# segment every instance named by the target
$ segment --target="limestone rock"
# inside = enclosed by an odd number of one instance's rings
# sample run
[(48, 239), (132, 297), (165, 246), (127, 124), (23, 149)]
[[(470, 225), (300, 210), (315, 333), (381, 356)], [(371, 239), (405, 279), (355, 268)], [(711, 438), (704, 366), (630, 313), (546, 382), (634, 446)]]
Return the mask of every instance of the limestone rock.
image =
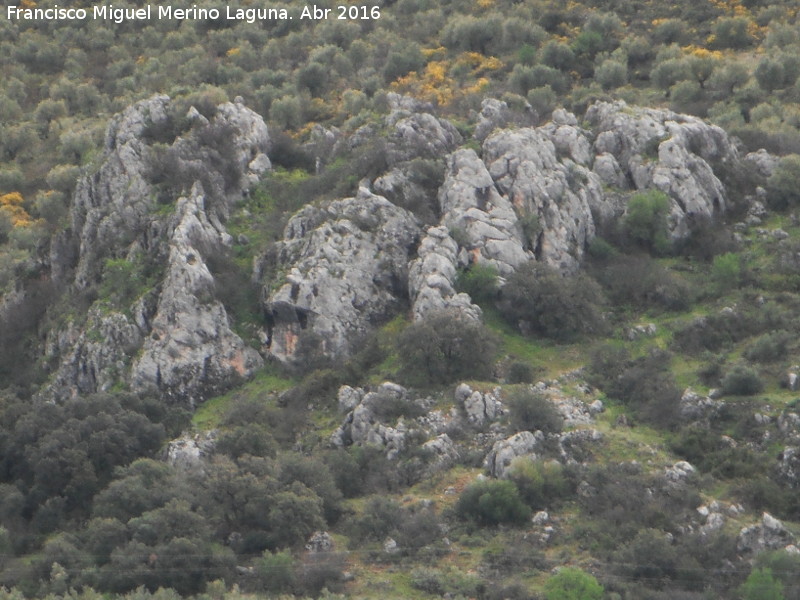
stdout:
[(323, 553), (332, 551), (334, 547), (334, 542), (332, 536), (326, 531), (315, 531), (308, 540), (305, 546), (306, 550), (312, 553)]
[(523, 431), (508, 438), (495, 443), (484, 461), (484, 467), (491, 476), (500, 478), (505, 476), (509, 467), (515, 458), (522, 456), (529, 456), (536, 459), (536, 453), (541, 447), (544, 442), (544, 435), (539, 431), (535, 432)]
[(457, 278), (458, 246), (444, 227), (430, 227), (417, 250), (417, 258), (409, 264), (409, 293), (412, 303), (412, 313), (415, 320), (424, 318), (428, 315), (443, 311), (456, 312), (470, 319), (480, 320), (482, 313), (481, 308), (472, 303), (468, 294), (457, 293), (454, 286)]
[(751, 152), (745, 155), (744, 160), (749, 161), (755, 165), (760, 175), (764, 177), (770, 177), (780, 161), (780, 158), (771, 154), (762, 148), (755, 152)]
[(597, 154), (607, 153), (613, 155), (628, 180), (632, 181), (636, 189), (658, 189), (667, 194), (672, 202), (669, 224), (673, 239), (682, 238), (688, 234), (692, 219), (698, 216), (710, 217), (725, 211), (727, 207), (727, 196), (723, 186), (713, 171), (711, 164), (724, 163), (734, 167), (740, 160), (736, 146), (721, 128), (707, 124), (698, 118), (674, 113), (668, 110), (630, 107), (621, 101), (611, 103), (599, 102), (587, 109), (586, 118), (596, 135), (593, 151)]
[(681, 482), (692, 476), (697, 471), (691, 464), (686, 461), (678, 461), (673, 465), (665, 469), (665, 476), (668, 481), (675, 482)]
[[(205, 263), (211, 254), (223, 251), (232, 241), (222, 222), (248, 185), (268, 168), (269, 135), (262, 118), (239, 103), (222, 104), (211, 121), (190, 109), (191, 128), (173, 141), (168, 151), (180, 172), (185, 198), (162, 198), (151, 182), (153, 165), (157, 158), (150, 133), (170, 124), (170, 98), (156, 95), (133, 105), (110, 120), (99, 170), (78, 180), (71, 208), (72, 228), (78, 249), (73, 285), (82, 290), (104, 280), (107, 260), (114, 258), (138, 265), (144, 260), (164, 265), (164, 278), (149, 289), (143, 289), (129, 308), (131, 317), (121, 310), (103, 307), (104, 318), (90, 316), (85, 327), (66, 344), (52, 344), (60, 363), (47, 396), (56, 398), (73, 393), (89, 393), (107, 388), (114, 382), (128, 382), (135, 391), (147, 389), (192, 406), (250, 373), (261, 364), (261, 358), (231, 331), (223, 305), (214, 299), (215, 283)], [(175, 201), (175, 211), (167, 214), (158, 209), (164, 201)], [(61, 278), (68, 272), (68, 266), (57, 259)], [(222, 158), (219, 144), (232, 151)], [(71, 248), (65, 241), (55, 248)], [(100, 315), (93, 307), (89, 315)]]
[(412, 399), (407, 389), (391, 382), (385, 382), (374, 390), (365, 393), (364, 390), (345, 391), (345, 394), (351, 397), (362, 395), (361, 401), (346, 416), (343, 423), (332, 435), (331, 441), (336, 447), (371, 445), (383, 448), (388, 458), (393, 459), (406, 447), (406, 437), (409, 430), (402, 417), (392, 426), (382, 423), (383, 406), (387, 404), (394, 406), (413, 403)]
[(421, 233), (413, 215), (362, 188), (357, 197), (327, 203), (319, 207), (309, 205), (294, 215), (288, 223), (278, 250), (278, 268), (286, 273), (283, 283), (275, 288), (274, 281), (263, 281), (264, 309), (271, 323), (268, 333), (270, 354), (284, 362), (294, 358), (300, 336), (307, 330), (320, 337), (322, 351), (329, 356), (348, 355), (353, 342), (369, 332), (374, 324), (387, 319), (399, 309), (406, 294), (409, 255)]
[(691, 388), (687, 388), (682, 394), (679, 405), (679, 413), (682, 419), (687, 420), (698, 420), (711, 418), (717, 414), (724, 405), (723, 401), (713, 399), (709, 396), (703, 397), (694, 392)]
[(448, 157), (444, 184), (439, 192), (439, 200), (442, 216), (442, 225), (459, 236), (456, 241), (470, 254), (469, 261), (493, 266), (501, 276), (508, 276), (520, 265), (533, 258), (533, 254), (524, 248), (523, 233), (512, 204), (497, 191), (489, 171), (474, 151), (462, 148)]
[(477, 390), (473, 391), (465, 382), (456, 387), (455, 396), (456, 403), (462, 405), (466, 413), (468, 422), (476, 426), (481, 426), (485, 424), (496, 420), (506, 413), (502, 403), (500, 388), (495, 388), (491, 392), (483, 393)]
[[(599, 214), (610, 213), (599, 176), (581, 164), (590, 162), (588, 143), (582, 132), (570, 125), (563, 125), (558, 128), (529, 128), (495, 133), (484, 142), (483, 155), (497, 189), (512, 203), (518, 214), (530, 221), (534, 219), (538, 224), (537, 231), (528, 231), (524, 244), (532, 250), (537, 259), (561, 271), (574, 271), (582, 257), (585, 246), (595, 234), (593, 210)], [(553, 139), (563, 146), (562, 151), (570, 156), (561, 158)]]
[(432, 468), (435, 471), (446, 469), (453, 465), (459, 459), (459, 453), (451, 439), (445, 432), (426, 442), (422, 446), (423, 449), (431, 452), (434, 457)]
[(186, 434), (168, 443), (166, 451), (166, 462), (170, 465), (182, 470), (194, 470), (202, 467), (203, 462), (213, 453), (215, 445), (216, 435), (215, 431), (194, 435)]
[(779, 520), (765, 512), (762, 516), (762, 520), (760, 524), (750, 526), (741, 529), (737, 539), (737, 551), (747, 554), (757, 554), (766, 550), (774, 550), (783, 548), (794, 543), (794, 537)]

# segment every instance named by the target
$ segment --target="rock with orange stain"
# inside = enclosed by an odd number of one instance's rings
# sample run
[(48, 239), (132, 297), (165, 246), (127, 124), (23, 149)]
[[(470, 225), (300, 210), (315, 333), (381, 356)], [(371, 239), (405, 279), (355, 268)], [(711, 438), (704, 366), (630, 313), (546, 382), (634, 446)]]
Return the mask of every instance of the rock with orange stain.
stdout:
[(320, 206), (307, 206), (292, 217), (287, 225), (283, 240), (278, 247), (278, 266), (286, 272), (284, 283), (269, 293), (275, 286), (273, 281), (264, 281), (265, 295), (264, 309), (269, 321), (268, 344), (270, 354), (283, 361), (294, 361), (305, 335), (316, 340), (318, 350), (329, 356), (349, 355), (354, 343), (370, 331), (376, 323), (389, 319), (401, 309), (407, 297), (408, 262), (420, 236), (420, 227), (412, 214), (362, 187), (356, 197), (327, 203)]

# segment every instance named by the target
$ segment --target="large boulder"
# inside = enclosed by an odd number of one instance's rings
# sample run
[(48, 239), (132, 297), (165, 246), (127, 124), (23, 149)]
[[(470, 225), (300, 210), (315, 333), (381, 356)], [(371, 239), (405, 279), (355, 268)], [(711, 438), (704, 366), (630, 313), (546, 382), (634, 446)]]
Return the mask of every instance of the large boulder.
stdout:
[(284, 274), (282, 281), (264, 280), (263, 305), (270, 322), (268, 334), (270, 354), (284, 362), (294, 359), (301, 333), (308, 330), (320, 337), (323, 352), (330, 356), (348, 355), (353, 342), (361, 338), (377, 323), (388, 318), (398, 311), (407, 295), (408, 261), (420, 235), (420, 229), (413, 215), (362, 187), (356, 197), (303, 208), (290, 219), (278, 248), (276, 269)]

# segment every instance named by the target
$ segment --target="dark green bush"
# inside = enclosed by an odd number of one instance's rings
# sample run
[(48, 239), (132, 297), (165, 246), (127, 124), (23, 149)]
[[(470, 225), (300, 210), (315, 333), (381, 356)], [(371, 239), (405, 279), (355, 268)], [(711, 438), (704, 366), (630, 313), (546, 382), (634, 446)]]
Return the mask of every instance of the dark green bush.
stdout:
[(623, 230), (628, 239), (655, 254), (662, 255), (668, 253), (671, 248), (667, 219), (670, 208), (670, 201), (668, 196), (662, 192), (654, 190), (639, 192), (630, 199), (626, 215), (623, 224)]
[(792, 338), (788, 332), (782, 331), (766, 334), (761, 336), (748, 346), (743, 353), (744, 358), (748, 360), (763, 363), (769, 363), (786, 358), (787, 352), (787, 347)]
[(526, 387), (520, 387), (513, 390), (507, 394), (506, 402), (510, 410), (509, 421), (510, 425), (514, 431), (531, 431), (540, 430), (546, 433), (558, 432), (562, 429), (563, 419), (551, 401), (545, 396)]
[(534, 511), (553, 508), (573, 493), (574, 485), (569, 476), (562, 465), (554, 461), (546, 462), (525, 457), (519, 457), (512, 462), (509, 472), (509, 479), (516, 485), (523, 500)]
[(568, 277), (563, 277), (553, 269), (541, 264), (530, 263), (521, 267), (509, 277), (502, 293), (499, 306), (504, 318), (528, 334), (539, 334), (561, 341), (570, 341), (581, 335), (590, 335), (604, 332), (606, 327), (601, 312), (604, 297), (600, 288), (587, 274), (583, 273)]
[(752, 368), (742, 365), (737, 365), (723, 377), (721, 384), (723, 392), (730, 395), (753, 395), (762, 391), (764, 386), (757, 372)]
[(492, 301), (496, 298), (498, 290), (498, 274), (496, 269), (489, 265), (478, 263), (474, 263), (467, 268), (459, 272), (456, 284), (457, 291), (469, 294), (473, 302), (480, 304), (488, 303)]
[(512, 482), (505, 480), (486, 480), (473, 483), (463, 491), (456, 505), (456, 513), (463, 519), (472, 520), (481, 525), (491, 526), (505, 524), (523, 525), (530, 518), (530, 510), (522, 500), (518, 490)]
[(397, 340), (397, 349), (401, 365), (401, 374), (404, 380), (419, 384), (446, 384), (461, 379), (486, 379), (491, 376), (497, 344), (494, 335), (482, 324), (459, 315), (447, 313), (437, 313), (410, 325), (401, 333)]

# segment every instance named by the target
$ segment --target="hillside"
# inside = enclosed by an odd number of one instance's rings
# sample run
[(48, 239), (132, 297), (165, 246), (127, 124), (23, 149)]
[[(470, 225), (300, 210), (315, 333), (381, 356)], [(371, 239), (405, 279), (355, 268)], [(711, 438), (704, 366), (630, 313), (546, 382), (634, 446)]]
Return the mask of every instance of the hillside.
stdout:
[(358, 19), (186, 20), (51, 22), (0, 18), (0, 411), (0, 594), (10, 598), (117, 597), (578, 598), (800, 598), (798, 481), (800, 249), (797, 76), (800, 38), (794, 3), (724, 2), (649, 3), (381, 2)]

